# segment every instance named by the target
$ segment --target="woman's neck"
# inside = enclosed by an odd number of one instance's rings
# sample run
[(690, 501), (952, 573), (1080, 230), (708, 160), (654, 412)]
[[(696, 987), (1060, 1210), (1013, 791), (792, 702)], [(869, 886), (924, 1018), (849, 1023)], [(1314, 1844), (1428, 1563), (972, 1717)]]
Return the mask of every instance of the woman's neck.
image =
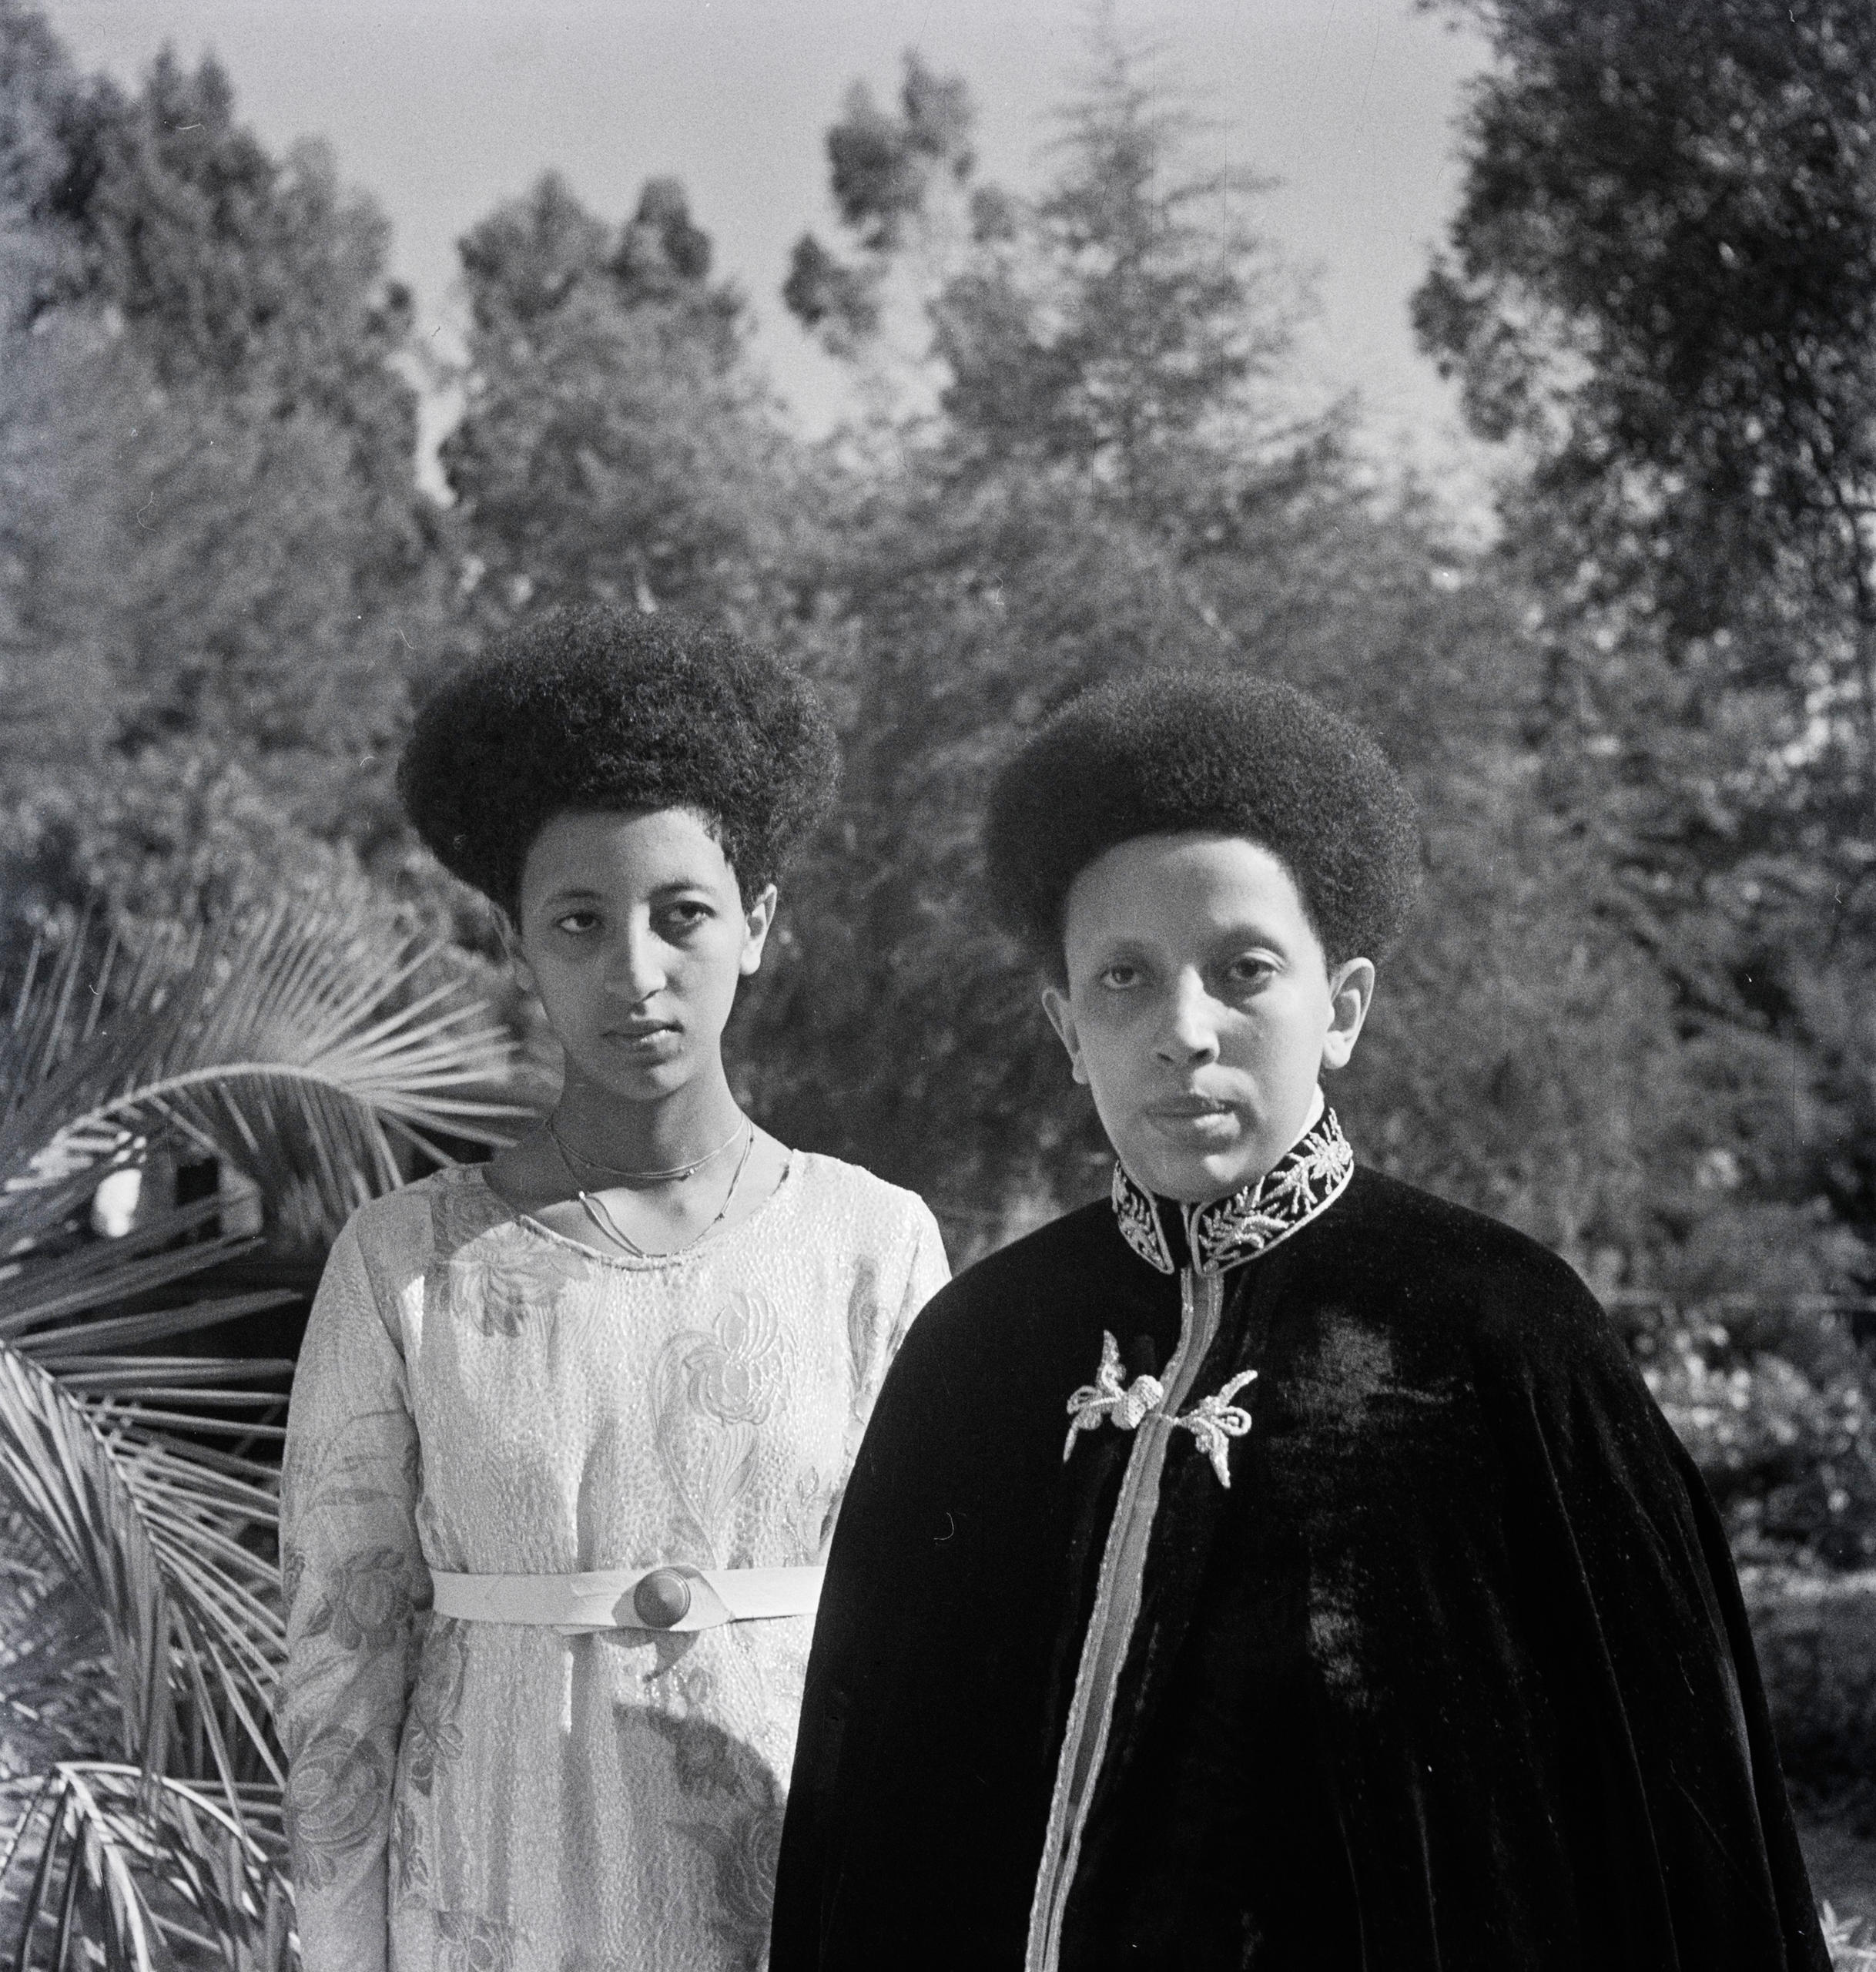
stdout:
[(654, 1102), (630, 1102), (571, 1075), (553, 1113), (552, 1127), (558, 1137), (581, 1158), (621, 1172), (652, 1172), (676, 1168), (709, 1155), (731, 1138), (739, 1126), (741, 1112), (719, 1063), (713, 1076), (698, 1078)]

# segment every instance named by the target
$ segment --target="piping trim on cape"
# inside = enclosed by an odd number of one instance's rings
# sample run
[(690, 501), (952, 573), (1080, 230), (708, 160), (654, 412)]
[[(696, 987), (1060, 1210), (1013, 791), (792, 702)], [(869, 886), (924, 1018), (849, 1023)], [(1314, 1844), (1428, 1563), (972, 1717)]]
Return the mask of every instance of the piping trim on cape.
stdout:
[(1134, 1441), (1107, 1538), (1057, 1766), (1032, 1903), (1024, 1972), (1058, 1972), (1063, 1923), (1076, 1874), (1087, 1812), (1106, 1756), (1117, 1689), (1140, 1612), (1145, 1569), (1167, 1447), (1222, 1321), (1226, 1273), (1271, 1249), (1318, 1216), (1345, 1190), (1354, 1171), (1354, 1154), (1332, 1112), (1328, 1109), (1264, 1179), (1223, 1200), (1181, 1209), (1191, 1266), (1178, 1269), (1161, 1220), (1159, 1201), (1116, 1163), (1111, 1197), (1121, 1233), (1137, 1255), (1161, 1273), (1181, 1275), (1181, 1340), (1150, 1402), (1143, 1390), (1134, 1407)]
[[(1139, 1611), (1145, 1561), (1171, 1433), (1164, 1410), (1157, 1409), (1137, 1431), (1103, 1553), (1094, 1605), (1084, 1640), (1056, 1775), (1032, 1904), (1024, 1972), (1057, 1972), (1063, 1917), (1077, 1866), (1087, 1807), (1104, 1760), (1112, 1722), (1115, 1691)], [(1174, 1407), (1184, 1401), (1216, 1332), (1223, 1303), (1222, 1279), (1181, 1272), (1181, 1334), (1164, 1380), (1168, 1400)]]

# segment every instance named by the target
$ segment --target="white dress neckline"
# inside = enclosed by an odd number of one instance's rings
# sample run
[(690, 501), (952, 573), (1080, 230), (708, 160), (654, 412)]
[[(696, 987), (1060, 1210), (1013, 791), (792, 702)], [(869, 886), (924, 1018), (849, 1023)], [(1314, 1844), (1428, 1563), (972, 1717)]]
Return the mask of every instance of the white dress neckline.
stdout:
[(764, 1222), (775, 1209), (798, 1191), (797, 1173), (811, 1154), (789, 1146), (787, 1162), (775, 1187), (751, 1213), (691, 1244), (668, 1253), (636, 1256), (598, 1247), (564, 1232), (508, 1202), (488, 1181), (484, 1165), (457, 1167), (471, 1173), (485, 1196), (504, 1213), (509, 1221), (542, 1239), (601, 1263), (635, 1271), (673, 1267), (722, 1249), (745, 1230)]

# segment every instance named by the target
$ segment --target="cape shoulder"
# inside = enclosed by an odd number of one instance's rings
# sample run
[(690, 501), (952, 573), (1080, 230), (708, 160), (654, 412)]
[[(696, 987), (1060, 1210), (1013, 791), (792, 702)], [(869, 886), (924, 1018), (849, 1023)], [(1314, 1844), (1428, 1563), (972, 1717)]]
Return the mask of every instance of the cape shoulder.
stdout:
[[(1642, 1491), (1679, 1491), (1688, 1464), (1623, 1339), (1586, 1284), (1563, 1258), (1516, 1229), (1379, 1174), (1358, 1175), (1345, 1200), (1352, 1209), (1338, 1229), (1325, 1225), (1325, 1246), (1346, 1246), (1341, 1268), (1327, 1256), (1331, 1273), (1346, 1269), (1368, 1306), (1415, 1334), (1428, 1387), (1469, 1387), (1513, 1459), (1562, 1472), (1652, 1473)], [(1683, 1475), (1670, 1481), (1668, 1466)]]
[[(1439, 1303), (1485, 1322), (1536, 1313), (1566, 1324), (1606, 1327), (1600, 1308), (1579, 1276), (1555, 1253), (1508, 1224), (1398, 1179), (1358, 1166), (1347, 1192), (1315, 1221), (1268, 1256), (1248, 1262), (1250, 1270), (1281, 1265), (1285, 1276), (1345, 1275), (1387, 1284), (1388, 1294), (1409, 1306)], [(980, 1323), (1006, 1324), (1013, 1306), (1074, 1302), (1090, 1288), (1150, 1282), (1152, 1276), (1121, 1239), (1111, 1206), (1103, 1199), (1074, 1209), (966, 1268), (929, 1306), (926, 1320), (965, 1333)]]
[(1526, 1354), (1534, 1361), (1602, 1360), (1611, 1350), (1625, 1361), (1627, 1354), (1601, 1305), (1573, 1267), (1551, 1249), (1502, 1221), (1382, 1174), (1358, 1169), (1347, 1194), (1322, 1219), (1319, 1262), (1331, 1275), (1344, 1273), (1372, 1296), (1393, 1304), (1399, 1318), (1450, 1323), (1470, 1347), (1486, 1356)]
[(1059, 1310), (1086, 1310), (1090, 1293), (1111, 1293), (1117, 1284), (1158, 1281), (1131, 1253), (1117, 1229), (1111, 1207), (1104, 1200), (1074, 1209), (966, 1266), (925, 1306), (913, 1333), (925, 1332), (923, 1347), (959, 1353), (1020, 1344), (1025, 1330)]
[[(1512, 1226), (1360, 1165), (1345, 1193), (1310, 1225), (1238, 1273), (1251, 1286), (1262, 1273), (1277, 1296), (1309, 1304), (1353, 1303), (1372, 1317), (1418, 1330), (1482, 1385), (1523, 1386), (1556, 1401), (1586, 1382), (1619, 1395), (1622, 1405), (1652, 1404), (1623, 1343), (1586, 1285), (1562, 1257)], [(1129, 1251), (1104, 1199), (1073, 1210), (966, 1268), (929, 1304), (914, 1326), (903, 1380), (936, 1373), (968, 1379), (1064, 1326), (1084, 1328), (1090, 1310), (1115, 1306), (1117, 1297), (1166, 1293), (1168, 1285)]]

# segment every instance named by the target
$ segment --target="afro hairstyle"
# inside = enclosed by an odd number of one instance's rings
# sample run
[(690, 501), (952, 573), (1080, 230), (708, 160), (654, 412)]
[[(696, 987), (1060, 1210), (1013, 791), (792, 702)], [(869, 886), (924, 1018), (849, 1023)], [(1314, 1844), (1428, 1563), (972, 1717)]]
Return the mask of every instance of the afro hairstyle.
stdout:
[(1087, 690), (1041, 726), (1000, 769), (992, 791), (984, 843), (993, 901), (1003, 922), (1058, 977), (1063, 967), (1065, 904), (1077, 875), (1111, 847), (1142, 836), (1204, 832), (1245, 837), (1266, 848), (1285, 866), (1331, 965), (1356, 956), (1381, 957), (1404, 927), (1418, 883), (1419, 837), (1412, 801), (1377, 743), (1358, 727), (1295, 688), (1238, 672), (1209, 671), (1140, 673)]
[(832, 726), (812, 687), (789, 664), (725, 631), (679, 617), (595, 607), (554, 610), (499, 640), (484, 656), (442, 683), (420, 707), (397, 775), (399, 794), (416, 832), (446, 867), (515, 917), (525, 858), (544, 825), (563, 812), (622, 813), (679, 807), (699, 813), (719, 840), (746, 904), (776, 877), (792, 850), (826, 813), (838, 776), (838, 756)]

